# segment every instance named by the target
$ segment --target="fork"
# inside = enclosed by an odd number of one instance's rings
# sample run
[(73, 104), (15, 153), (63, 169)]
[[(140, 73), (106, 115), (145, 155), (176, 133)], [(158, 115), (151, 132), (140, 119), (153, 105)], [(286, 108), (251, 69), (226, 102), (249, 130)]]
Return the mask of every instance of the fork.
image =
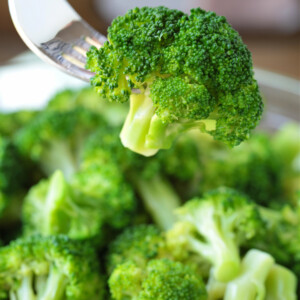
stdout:
[(86, 53), (92, 45), (100, 48), (107, 39), (106, 37), (94, 29), (85, 21), (80, 16), (71, 6), (66, 0), (9, 0), (9, 8), (12, 19), (17, 31), (27, 46), (38, 56), (45, 61), (54, 65), (63, 71), (82, 80), (89, 82), (94, 73), (85, 69), (86, 59)]

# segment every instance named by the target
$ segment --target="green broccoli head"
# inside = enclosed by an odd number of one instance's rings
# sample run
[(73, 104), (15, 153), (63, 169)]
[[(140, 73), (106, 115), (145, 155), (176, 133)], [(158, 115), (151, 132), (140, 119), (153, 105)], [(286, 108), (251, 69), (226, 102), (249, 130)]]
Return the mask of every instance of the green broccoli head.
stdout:
[(60, 234), (64, 234), (74, 239), (82, 239), (101, 238), (101, 231), (104, 221), (104, 216), (99, 205), (99, 200), (95, 199), (94, 204), (90, 199), (86, 200), (84, 196), (77, 198), (71, 185), (67, 183), (61, 171), (56, 171), (49, 179), (40, 181), (39, 183), (30, 189), (24, 200), (23, 209), (23, 217), (24, 233), (28, 236), (38, 234), (45, 236)]
[(191, 269), (178, 262), (174, 262), (167, 259), (155, 259), (149, 261), (146, 266), (142, 267), (132, 262), (128, 262), (118, 265), (111, 275), (108, 282), (112, 298), (117, 300), (126, 299), (157, 299), (159, 300), (168, 299), (181, 300), (179, 299), (194, 300), (201, 300), (207, 299), (206, 291), (202, 279), (195, 274)]
[[(135, 152), (148, 156), (155, 154), (159, 149), (169, 148), (177, 134), (192, 128), (197, 128), (232, 146), (237, 145), (248, 137), (251, 130), (256, 127), (262, 113), (262, 102), (257, 84), (253, 77), (251, 54), (236, 31), (229, 25), (224, 17), (199, 9), (192, 10), (190, 15), (163, 7), (144, 7), (130, 10), (123, 16), (117, 17), (112, 23), (108, 31), (108, 41), (99, 50), (92, 46), (87, 55), (87, 68), (96, 74), (90, 81), (99, 94), (113, 102), (127, 102), (130, 98), (130, 109), (121, 133), (122, 144)], [(140, 94), (133, 93), (133, 89), (140, 89)]]
[(195, 253), (207, 260), (213, 265), (216, 279), (223, 282), (229, 281), (237, 275), (240, 271), (240, 263), (239, 246), (252, 237), (258, 232), (263, 224), (258, 213), (256, 206), (244, 195), (234, 190), (227, 188), (220, 188), (207, 193), (201, 198), (196, 198), (189, 201), (182, 207), (177, 210), (177, 212), (180, 222), (176, 224), (167, 234), (168, 243), (171, 248), (180, 245), (177, 250), (177, 256), (180, 257), (180, 251), (185, 259), (185, 252)]
[(165, 246), (165, 242), (163, 237), (160, 231), (156, 226), (152, 225), (137, 225), (133, 227), (129, 227), (114, 240), (110, 245), (107, 257), (107, 269), (109, 274), (111, 274), (115, 268), (119, 265), (127, 262), (128, 261), (135, 263), (138, 267), (143, 268), (146, 266), (149, 260), (157, 258), (164, 252)]
[(30, 300), (39, 299), (51, 299), (55, 300), (70, 299), (74, 300), (95, 299), (101, 299), (104, 291), (104, 286), (102, 278), (99, 273), (99, 267), (96, 255), (93, 248), (90, 247), (88, 243), (84, 244), (74, 241), (64, 236), (55, 236), (44, 238), (40, 236), (34, 236), (29, 238), (16, 240), (9, 245), (0, 249), (0, 290), (12, 299), (26, 299)]
[(287, 205), (279, 210), (261, 207), (259, 209), (260, 214), (265, 224), (261, 232), (246, 243), (246, 247), (253, 247), (269, 253), (276, 259), (276, 262), (285, 266), (292, 270), (299, 278), (300, 275), (300, 203), (296, 206)]
[[(259, 204), (271, 207), (271, 203), (279, 205), (287, 201), (287, 194), (284, 188), (283, 168), (288, 168), (274, 151), (271, 139), (268, 135), (261, 133), (255, 133), (248, 141), (230, 150), (214, 143), (206, 143), (210, 146), (201, 153), (202, 166), (201, 169), (201, 180), (199, 180), (199, 188), (201, 193), (222, 185), (234, 188), (247, 194)], [(199, 143), (203, 144), (200, 138)]]
[(82, 199), (81, 202), (86, 204), (92, 209), (98, 209), (98, 215), (101, 211), (101, 215), (105, 224), (116, 229), (120, 229), (130, 224), (132, 220), (133, 216), (136, 211), (137, 203), (133, 188), (127, 181), (120, 168), (112, 157), (112, 154), (106, 152), (99, 148), (98, 150), (90, 151), (86, 152), (79, 170), (74, 176), (71, 181), (72, 188), (78, 199)]
[(46, 111), (42, 113), (29, 124), (19, 131), (16, 137), (16, 143), (24, 154), (28, 156), (34, 161), (38, 162), (45, 173), (49, 176), (57, 169), (61, 170), (68, 179), (75, 173), (79, 166), (81, 153), (85, 139), (89, 134), (99, 126), (103, 125), (103, 119), (97, 114), (80, 107), (69, 111)]

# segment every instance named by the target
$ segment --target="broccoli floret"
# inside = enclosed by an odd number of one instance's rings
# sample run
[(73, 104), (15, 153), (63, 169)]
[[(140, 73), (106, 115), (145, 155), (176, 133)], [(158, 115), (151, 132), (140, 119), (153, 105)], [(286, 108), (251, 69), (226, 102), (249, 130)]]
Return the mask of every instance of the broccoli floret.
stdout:
[(133, 227), (129, 227), (112, 242), (109, 247), (107, 258), (107, 268), (108, 274), (111, 274), (116, 267), (121, 264), (125, 263), (129, 261), (133, 262), (140, 267), (143, 268), (146, 266), (149, 260), (161, 257), (165, 251), (165, 241), (160, 231), (156, 226), (152, 225), (147, 225), (141, 224)]
[(53, 111), (44, 111), (29, 124), (19, 131), (16, 137), (16, 142), (23, 154), (28, 156), (34, 161), (39, 163), (44, 172), (48, 176), (58, 169), (63, 172), (67, 179), (70, 179), (77, 169), (80, 163), (80, 158), (85, 139), (90, 133), (100, 126), (104, 125), (103, 120), (99, 115), (83, 108), (76, 108), (67, 112)]
[(143, 299), (148, 300), (152, 299), (163, 300), (171, 299), (178, 300), (203, 300), (207, 299), (206, 291), (203, 282), (192, 270), (178, 262), (174, 262), (166, 259), (160, 259), (156, 260), (150, 260), (148, 264), (144, 267), (140, 267), (133, 262), (128, 262), (117, 266), (113, 272), (109, 279), (109, 286), (112, 298), (117, 300), (126, 299)]
[(20, 239), (13, 242), (9, 245), (0, 249), (0, 290), (5, 294), (8, 299), (25, 299), (29, 300), (40, 299), (46, 299), (61, 300), (65, 299), (80, 300), (102, 299), (104, 289), (103, 280), (99, 273), (99, 267), (97, 258), (93, 248), (88, 243), (84, 244), (72, 240), (64, 236), (55, 236), (44, 238), (40, 236), (35, 236), (28, 239)]
[(132, 186), (128, 183), (119, 166), (111, 157), (113, 154), (106, 153), (107, 155), (100, 149), (96, 150), (89, 152), (90, 151), (85, 152), (84, 158), (79, 170), (74, 176), (71, 181), (72, 188), (77, 197), (82, 203), (91, 207), (92, 208), (97, 209), (98, 214), (101, 213), (104, 223), (109, 226), (116, 229), (120, 229), (132, 223), (131, 222), (137, 207), (137, 200)]
[(241, 274), (227, 285), (225, 293), (224, 300), (242, 300), (240, 299), (248, 300), (265, 299), (266, 295), (266, 288), (265, 284), (267, 276), (274, 265), (274, 260), (272, 256), (267, 253), (257, 250), (253, 249), (248, 251), (244, 258), (243, 257)]
[[(291, 203), (296, 202), (293, 195), (299, 184), (300, 173), (293, 170), (292, 164), (284, 159), (284, 151), (279, 150), (275, 150), (273, 137), (264, 133), (255, 133), (249, 140), (238, 146), (230, 150), (218, 143), (197, 137), (194, 141), (199, 144), (198, 148), (201, 162), (199, 169), (201, 174), (198, 180), (199, 194), (222, 185), (234, 188), (247, 194), (259, 204), (269, 207), (279, 207), (289, 202)], [(291, 140), (286, 142), (286, 147), (289, 148), (289, 144), (294, 142)], [(296, 155), (289, 154), (295, 159)], [(205, 142), (205, 147), (202, 146)], [(290, 148), (291, 152), (294, 150)]]
[(31, 189), (25, 198), (23, 206), (23, 219), (25, 235), (31, 235), (40, 234), (44, 236), (59, 234), (64, 234), (74, 239), (84, 239), (98, 237), (101, 233), (101, 229), (104, 221), (103, 216), (99, 207), (99, 203), (90, 201), (89, 202), (75, 196), (71, 186), (66, 181), (61, 171), (57, 171), (47, 180), (43, 180)]
[[(225, 18), (201, 9), (192, 9), (190, 15), (163, 7), (144, 7), (130, 10), (123, 16), (117, 17), (108, 29), (108, 41), (99, 49), (93, 46), (87, 54), (87, 68), (97, 74), (92, 78), (91, 83), (99, 94), (112, 102), (126, 102), (130, 100), (130, 109), (121, 132), (121, 139), (124, 146), (147, 157), (153, 155), (160, 149), (168, 148), (178, 133), (194, 128), (208, 133), (218, 140), (234, 146), (247, 139), (251, 130), (256, 127), (262, 113), (263, 106), (257, 83), (253, 77), (251, 54), (236, 31), (228, 24)], [(139, 93), (133, 93), (134, 89), (139, 89)]]
[(78, 90), (69, 90), (71, 89), (64, 90), (56, 94), (49, 102), (46, 108), (48, 110), (68, 111), (79, 107), (83, 107), (87, 109), (97, 113), (101, 115), (108, 124), (112, 125), (116, 125), (121, 126), (125, 119), (128, 109), (127, 105), (122, 105), (119, 103), (108, 103), (103, 99), (99, 99), (99, 96), (91, 87)]
[(128, 181), (142, 199), (153, 219), (164, 229), (170, 228), (176, 219), (172, 211), (180, 205), (180, 199), (176, 192), (162, 171), (161, 160), (156, 158), (147, 159), (124, 148), (117, 137), (118, 128), (107, 127), (99, 129), (90, 137), (86, 144), (84, 155), (91, 158), (97, 164), (95, 157), (97, 157), (99, 168), (103, 168), (109, 161), (114, 161), (118, 168), (118, 173), (123, 173)]
[(278, 263), (287, 267), (293, 271), (299, 278), (300, 274), (300, 202), (299, 202), (298, 206), (289, 206), (287, 205), (279, 210), (271, 209), (260, 207), (259, 211), (265, 225), (263, 227), (260, 233), (255, 236), (245, 244), (248, 248), (253, 247), (269, 253), (275, 258)]
[(103, 230), (103, 226), (107, 225), (113, 228), (119, 229), (129, 224), (135, 209), (136, 204), (134, 195), (129, 185), (128, 186), (114, 164), (108, 164), (102, 165), (95, 156), (93, 161), (84, 160), (78, 172), (72, 178), (70, 182), (67, 182), (62, 172), (58, 170), (47, 180), (42, 181), (31, 189), (25, 199), (23, 207), (23, 218), (26, 235), (31, 235), (37, 233), (44, 235), (61, 234), (65, 234), (74, 239), (88, 239), (92, 238), (101, 242)]
[(283, 300), (281, 299), (290, 300), (296, 300), (297, 298), (296, 292), (297, 284), (297, 279), (295, 275), (289, 270), (279, 265), (275, 264), (270, 271), (266, 280), (266, 300)]
[(7, 137), (13, 137), (14, 134), (20, 129), (24, 126), (25, 126), (35, 118), (39, 112), (37, 111), (29, 111), (23, 110), (25, 111), (20, 111), (9, 113), (0, 113), (0, 135)]
[(252, 237), (258, 232), (263, 224), (258, 213), (257, 206), (244, 195), (228, 188), (220, 188), (207, 193), (201, 198), (196, 198), (189, 201), (182, 207), (177, 210), (177, 212), (180, 222), (176, 223), (172, 229), (167, 233), (168, 244), (173, 248), (178, 247), (178, 251), (185, 258), (186, 252), (195, 253), (207, 260), (213, 265), (215, 278), (219, 281), (227, 282), (239, 274), (240, 270), (240, 263), (239, 246)]

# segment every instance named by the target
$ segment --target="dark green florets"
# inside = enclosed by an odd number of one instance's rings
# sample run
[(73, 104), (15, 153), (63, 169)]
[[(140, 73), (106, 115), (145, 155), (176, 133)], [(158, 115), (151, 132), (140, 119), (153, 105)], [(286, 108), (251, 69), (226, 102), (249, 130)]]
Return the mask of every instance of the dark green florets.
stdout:
[[(115, 19), (108, 31), (108, 41), (98, 50), (93, 46), (88, 53), (87, 68), (96, 73), (91, 82), (96, 91), (111, 101), (126, 102), (130, 97), (131, 108), (121, 134), (123, 145), (146, 156), (152, 155), (160, 149), (169, 148), (172, 141), (179, 132), (195, 127), (232, 146), (237, 145), (248, 138), (250, 131), (256, 127), (262, 113), (262, 103), (257, 84), (253, 77), (251, 54), (236, 31), (229, 25), (224, 17), (199, 9), (192, 10), (189, 16), (179, 11), (160, 7), (153, 8), (145, 7), (129, 10), (126, 14)], [(132, 94), (133, 88), (140, 89), (141, 95)]]
[(19, 131), (16, 137), (16, 141), (23, 154), (27, 155), (34, 161), (40, 163), (42, 170), (48, 175), (52, 174), (57, 169), (62, 170), (65, 176), (69, 179), (78, 168), (80, 161), (80, 157), (84, 142), (87, 136), (94, 130), (103, 124), (103, 119), (97, 114), (83, 108), (76, 108), (69, 111), (46, 111), (41, 114), (25, 127)]
[(94, 249), (87, 244), (83, 245), (64, 236), (59, 236), (44, 238), (40, 236), (35, 236), (28, 239), (20, 239), (13, 242), (10, 245), (0, 249), (0, 290), (6, 293), (21, 299), (25, 298), (30, 300), (35, 298), (62, 300), (62, 299), (83, 300), (101, 299), (104, 291), (103, 282), (99, 272), (99, 267)]
[(119, 264), (122, 264), (128, 261), (134, 262), (137, 266), (141, 267), (145, 267), (149, 260), (159, 257), (159, 255), (162, 250), (165, 247), (164, 240), (159, 229), (153, 225), (140, 225), (128, 228), (111, 243), (110, 246), (107, 259), (107, 267), (109, 275)]
[(109, 279), (109, 286), (113, 299), (119, 300), (124, 299), (140, 299), (149, 300), (153, 299), (162, 300), (169, 299), (180, 300), (184, 299), (189, 300), (203, 300), (207, 298), (205, 287), (202, 281), (189, 267), (185, 266), (178, 262), (174, 262), (167, 259), (158, 259), (156, 260), (150, 260), (148, 264), (144, 267), (140, 267), (132, 262), (128, 262), (120, 265), (113, 272)]

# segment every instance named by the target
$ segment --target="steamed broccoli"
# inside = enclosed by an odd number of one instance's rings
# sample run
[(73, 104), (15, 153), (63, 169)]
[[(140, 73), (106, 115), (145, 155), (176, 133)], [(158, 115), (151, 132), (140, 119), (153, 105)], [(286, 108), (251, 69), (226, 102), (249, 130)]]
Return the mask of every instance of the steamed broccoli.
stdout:
[(62, 171), (68, 180), (73, 175), (78, 168), (80, 163), (81, 151), (87, 136), (98, 127), (104, 124), (101, 116), (86, 109), (78, 107), (72, 110), (63, 112), (59, 111), (45, 111), (37, 116), (33, 121), (19, 131), (15, 138), (16, 142), (22, 153), (41, 165), (41, 167), (47, 176), (48, 176), (58, 169)]
[(266, 300), (283, 300), (281, 299), (290, 300), (296, 300), (297, 298), (296, 292), (297, 284), (297, 279), (295, 275), (289, 270), (279, 265), (275, 264), (270, 271), (266, 280)]
[[(98, 164), (100, 169), (104, 167), (109, 161), (113, 161), (118, 167), (118, 172), (123, 173), (131, 185), (142, 199), (144, 203), (154, 220), (164, 229), (169, 228), (176, 219), (172, 211), (180, 205), (180, 199), (171, 184), (164, 175), (162, 161), (156, 157), (147, 159), (124, 148), (117, 137), (118, 128), (108, 127), (99, 128), (88, 140), (84, 152), (84, 156), (93, 158), (93, 164)], [(83, 184), (80, 185), (84, 188)]]
[(110, 227), (117, 229), (120, 229), (130, 224), (131, 224), (137, 205), (136, 197), (133, 189), (126, 179), (119, 165), (110, 157), (114, 154), (105, 153), (108, 155), (104, 155), (101, 149), (95, 149), (93, 152), (85, 151), (83, 157), (83, 161), (77, 173), (73, 177), (71, 181), (71, 185), (76, 197), (81, 203), (97, 210), (103, 219), (104, 223)]
[(4, 299), (22, 299), (31, 300), (40, 299), (63, 300), (68, 299), (77, 300), (98, 300), (103, 299), (104, 286), (102, 278), (99, 273), (99, 265), (94, 250), (87, 244), (78, 243), (64, 236), (56, 236), (44, 238), (40, 236), (35, 236), (28, 239), (20, 239), (13, 242), (8, 246), (0, 248), (0, 290), (5, 295)]
[(174, 248), (178, 247), (178, 258), (182, 252), (182, 257), (185, 257), (187, 252), (197, 254), (207, 260), (213, 265), (215, 278), (219, 281), (225, 282), (230, 280), (239, 274), (240, 270), (240, 261), (239, 246), (247, 240), (252, 238), (260, 229), (263, 224), (258, 213), (257, 207), (244, 195), (228, 188), (220, 188), (207, 193), (201, 198), (196, 198), (189, 201), (182, 207), (181, 206), (177, 211), (180, 222), (176, 223), (172, 229), (167, 233), (167, 238), (169, 246)]
[(66, 181), (61, 171), (57, 171), (47, 180), (43, 180), (30, 189), (29, 193), (26, 195), (23, 206), (23, 219), (25, 235), (31, 235), (40, 234), (45, 236), (57, 234), (64, 234), (74, 239), (83, 239), (96, 237), (100, 235), (103, 224), (103, 216), (100, 209), (96, 209), (98, 204), (95, 200), (95, 203), (89, 202), (85, 204), (84, 199), (77, 199), (72, 188)]
[(248, 247), (253, 247), (269, 253), (276, 259), (276, 262), (285, 266), (292, 270), (300, 278), (300, 200), (297, 206), (291, 206), (287, 205), (279, 210), (260, 207), (259, 212), (265, 224), (259, 234), (254, 237), (245, 244)]
[(200, 159), (198, 186), (198, 194), (200, 194), (214, 188), (222, 185), (234, 188), (247, 194), (258, 203), (264, 206), (271, 207), (281, 207), (288, 203), (295, 203), (294, 192), (300, 187), (300, 170), (298, 161), (300, 156), (300, 141), (296, 134), (300, 131), (299, 125), (291, 124), (280, 130), (272, 136), (269, 134), (257, 132), (247, 141), (233, 149), (228, 149), (221, 144), (211, 140), (206, 137), (201, 137), (194, 134), (194, 140), (198, 147)]
[(146, 266), (140, 266), (131, 261), (118, 265), (111, 275), (108, 282), (112, 298), (118, 300), (135, 299), (153, 300), (151, 299), (164, 300), (170, 299), (175, 300), (206, 300), (207, 298), (205, 287), (202, 280), (189, 268), (178, 262), (174, 262), (167, 259), (155, 259), (149, 261)]
[[(148, 156), (154, 155), (159, 149), (169, 148), (173, 140), (179, 133), (193, 128), (197, 128), (212, 135), (216, 139), (234, 146), (247, 139), (251, 130), (256, 127), (262, 113), (262, 102), (257, 84), (253, 77), (251, 54), (239, 35), (227, 22), (225, 18), (201, 9), (192, 9), (190, 15), (163, 7), (144, 7), (130, 10), (123, 16), (117, 17), (108, 29), (108, 41), (99, 49), (93, 46), (87, 54), (87, 68), (96, 74), (91, 81), (97, 92), (110, 101), (123, 103), (130, 100), (130, 109), (121, 132), (121, 138), (123, 145), (136, 152)], [(139, 89), (139, 93), (134, 93), (134, 89)]]
[(146, 225), (142, 224), (131, 227), (129, 227), (122, 233), (110, 244), (107, 257), (107, 268), (108, 274), (111, 274), (115, 268), (119, 265), (127, 262), (128, 261), (135, 263), (141, 267), (145, 267), (151, 259), (161, 258), (165, 254), (166, 246), (164, 238), (161, 232), (156, 226), (152, 225)]
[(31, 188), (25, 199), (23, 207), (23, 221), (26, 235), (39, 234), (44, 235), (61, 234), (65, 234), (74, 239), (88, 239), (95, 238), (97, 242), (101, 242), (103, 231), (103, 227), (107, 224), (110, 228), (119, 229), (129, 224), (135, 210), (136, 204), (133, 192), (113, 163), (107, 163), (102, 165), (97, 156), (94, 156), (92, 161), (84, 160), (78, 172), (67, 182), (62, 172), (58, 170), (47, 180), (43, 180), (38, 184)]
[(259, 299), (263, 300), (266, 296), (266, 289), (265, 285), (266, 279), (271, 269), (274, 265), (274, 260), (272, 256), (267, 253), (252, 249), (247, 253), (243, 259), (242, 263), (242, 267), (241, 274), (227, 285), (225, 293), (224, 300), (255, 300)]

